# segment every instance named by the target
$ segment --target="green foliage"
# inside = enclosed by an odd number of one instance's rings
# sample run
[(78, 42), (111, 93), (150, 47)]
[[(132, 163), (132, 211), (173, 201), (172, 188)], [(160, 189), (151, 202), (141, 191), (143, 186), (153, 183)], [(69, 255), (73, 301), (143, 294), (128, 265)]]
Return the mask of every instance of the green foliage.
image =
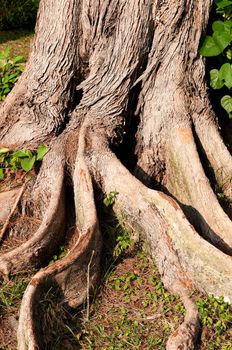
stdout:
[(130, 236), (130, 233), (118, 223), (116, 226), (116, 229), (118, 233), (116, 239), (116, 245), (113, 251), (113, 255), (116, 257), (117, 257), (124, 253), (130, 246), (133, 242)]
[[(213, 57), (217, 56), (220, 63), (220, 68), (218, 69), (215, 68), (210, 71), (210, 85), (213, 89), (218, 90), (224, 88), (230, 91), (232, 88), (232, 43), (232, 0), (215, 0), (216, 9), (216, 13), (218, 17), (212, 24), (212, 35), (207, 35), (204, 40), (200, 48), (199, 52), (202, 56), (209, 57)], [(228, 93), (221, 98), (221, 105), (227, 113), (230, 119), (232, 117), (232, 98)]]
[(0, 148), (0, 179), (4, 179), (4, 169), (12, 169), (10, 170), (22, 169), (27, 172), (31, 170), (33, 167), (36, 161), (41, 161), (49, 149), (46, 145), (41, 145), (33, 152), (27, 149), (15, 150), (17, 151), (11, 151), (7, 148)]
[(12, 89), (23, 71), (23, 65), (20, 64), (24, 62), (26, 62), (25, 58), (21, 56), (17, 56), (12, 59), (10, 57), (10, 48), (8, 47), (2, 52), (0, 52), (0, 101), (4, 100), (4, 99)]
[(16, 28), (29, 27), (34, 27), (38, 7), (39, 3), (39, 0), (19, 0), (15, 1), (9, 0), (0, 0), (0, 6), (1, 10), (0, 19), (0, 30), (12, 29)]
[(228, 350), (232, 348), (232, 342), (228, 337), (229, 333), (231, 335), (232, 320), (232, 316), (230, 307), (228, 303), (224, 301), (223, 296), (217, 297), (212, 296), (206, 297), (197, 298), (197, 303), (198, 309), (200, 313), (203, 326), (211, 330), (213, 337), (212, 341), (213, 345), (209, 344), (209, 349), (219, 349)]
[(103, 202), (106, 208), (107, 207), (112, 206), (115, 202), (116, 197), (119, 193), (115, 191), (112, 191), (106, 195), (103, 201)]
[(8, 282), (4, 281), (0, 283), (0, 307), (11, 307), (15, 305), (15, 303), (19, 301), (22, 297), (27, 285), (27, 281), (23, 279), (20, 279), (16, 281), (12, 283), (13, 282)]
[(57, 261), (58, 260), (64, 258), (67, 253), (67, 251), (64, 246), (60, 246), (59, 248), (59, 252), (57, 254), (53, 255), (52, 259), (50, 260), (49, 265), (50, 265)]

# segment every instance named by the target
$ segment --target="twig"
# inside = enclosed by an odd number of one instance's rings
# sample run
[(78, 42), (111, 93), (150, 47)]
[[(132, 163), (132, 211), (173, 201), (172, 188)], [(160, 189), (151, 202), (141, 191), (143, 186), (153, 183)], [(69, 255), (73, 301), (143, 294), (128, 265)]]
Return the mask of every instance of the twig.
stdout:
[(0, 235), (0, 242), (1, 242), (4, 236), (10, 222), (10, 220), (22, 196), (25, 189), (26, 185), (29, 180), (26, 180), (22, 186), (21, 190), (19, 192), (18, 196), (17, 196), (13, 206), (10, 213), (7, 218), (7, 219), (4, 224), (1, 230)]
[(86, 320), (89, 321), (90, 307), (90, 298), (89, 294), (90, 284), (90, 268), (94, 254), (95, 253), (93, 249), (91, 256), (87, 269), (87, 305), (86, 316)]

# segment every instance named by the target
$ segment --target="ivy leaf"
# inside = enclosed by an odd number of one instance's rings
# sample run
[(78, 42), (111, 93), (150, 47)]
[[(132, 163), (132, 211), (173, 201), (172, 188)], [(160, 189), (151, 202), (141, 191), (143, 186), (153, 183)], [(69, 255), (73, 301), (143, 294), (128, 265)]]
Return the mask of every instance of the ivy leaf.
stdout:
[(45, 156), (49, 149), (50, 148), (45, 145), (42, 145), (38, 147), (37, 150), (37, 155), (36, 159), (39, 161), (43, 159), (44, 155)]
[(4, 179), (4, 172), (2, 168), (0, 168), (0, 180)]
[(21, 166), (23, 170), (27, 172), (31, 170), (33, 167), (36, 160), (36, 156), (31, 156), (33, 157), (23, 158), (21, 161)]
[(224, 83), (221, 78), (221, 76), (218, 70), (216, 69), (212, 69), (210, 72), (210, 86), (214, 89), (221, 89), (223, 87)]
[(221, 106), (226, 110), (229, 115), (230, 115), (230, 114), (232, 111), (232, 97), (228, 95), (226, 95), (222, 97), (221, 102)]
[(199, 51), (201, 55), (206, 57), (217, 56), (223, 52), (225, 48), (229, 45), (232, 39), (231, 34), (225, 31), (221, 32), (215, 31), (212, 36), (206, 36), (206, 37)]
[(232, 66), (228, 63), (226, 63), (222, 65), (219, 72), (221, 79), (223, 79), (225, 82), (225, 84), (229, 89), (232, 88)]
[(217, 46), (219, 47), (221, 51), (220, 53), (230, 44), (232, 40), (232, 36), (228, 32), (224, 31), (225, 32), (215, 32), (212, 37)]
[(214, 21), (212, 25), (212, 28), (214, 32), (223, 33), (221, 32), (226, 32), (230, 34), (231, 29), (232, 25), (232, 21), (230, 20), (225, 21), (225, 22), (218, 20), (216, 21)]

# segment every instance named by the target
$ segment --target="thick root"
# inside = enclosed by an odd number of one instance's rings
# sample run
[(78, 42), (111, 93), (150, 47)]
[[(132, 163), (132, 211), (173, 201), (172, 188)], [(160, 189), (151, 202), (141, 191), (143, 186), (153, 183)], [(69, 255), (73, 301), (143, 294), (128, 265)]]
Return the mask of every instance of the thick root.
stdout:
[(119, 192), (116, 200), (115, 211), (124, 216), (129, 224), (145, 238), (151, 248), (151, 253), (154, 256), (165, 284), (168, 288), (172, 288), (172, 283), (179, 280), (188, 288), (196, 288), (208, 294), (222, 295), (232, 301), (232, 282), (230, 277), (232, 272), (232, 261), (231, 257), (225, 254), (203, 239), (194, 229), (186, 218), (183, 212), (177, 203), (171, 198), (161, 192), (151, 190), (145, 187), (124, 168), (117, 158), (109, 151), (105, 148), (104, 154), (102, 145), (101, 158), (95, 153), (93, 160), (96, 162), (95, 167), (100, 172), (104, 190), (107, 193), (114, 191)]
[(1, 223), (5, 222), (10, 214), (11, 211), (17, 198), (18, 194), (20, 190), (21, 189), (17, 188), (6, 192), (1, 192), (0, 195), (0, 209), (1, 207), (0, 216), (0, 221)]
[(176, 128), (169, 136), (168, 140), (167, 159), (167, 188), (171, 194), (175, 197), (184, 208), (184, 210), (196, 228), (201, 231), (203, 236), (226, 253), (232, 255), (232, 223), (219, 204), (202, 167), (196, 147), (193, 135), (190, 128)]
[(196, 306), (192, 300), (188, 296), (183, 286), (180, 287), (182, 288), (178, 291), (179, 288), (177, 288), (177, 293), (180, 295), (186, 309), (186, 315), (184, 321), (174, 333), (170, 336), (166, 345), (166, 350), (194, 350), (196, 345), (199, 333), (200, 327), (200, 317)]
[(213, 169), (215, 178), (219, 186), (226, 196), (232, 201), (232, 158), (230, 153), (224, 143), (218, 131), (218, 129), (214, 121), (207, 118), (207, 115), (203, 115), (200, 119), (198, 115), (193, 118), (196, 132), (203, 150), (207, 158)]
[(180, 289), (176, 289), (176, 285), (181, 285), (186, 290), (197, 289), (207, 294), (222, 295), (232, 301), (232, 284), (231, 280), (232, 268), (232, 262), (231, 258), (201, 238), (189, 223), (178, 204), (174, 200), (160, 192), (154, 191), (149, 189), (144, 186), (128, 172), (114, 155), (107, 149), (107, 145), (101, 145), (101, 156), (97, 152), (91, 155), (91, 162), (93, 165), (93, 169), (97, 169), (95, 175), (101, 183), (105, 192), (117, 191), (118, 193), (114, 209), (118, 215), (123, 217), (130, 227), (141, 235), (146, 241), (156, 262), (165, 285), (170, 290), (182, 296), (187, 309), (187, 313), (185, 321), (176, 334), (176, 340), (172, 337), (169, 342), (170, 349), (175, 345), (181, 343), (184, 349), (189, 345), (193, 348), (198, 330), (199, 324), (199, 319), (195, 306), (190, 302), (185, 293), (181, 295)]
[[(28, 186), (29, 194), (25, 190), (25, 204), (23, 195), (20, 204), (24, 211), (21, 215), (26, 221), (28, 216), (27, 211), (31, 211), (32, 219), (37, 218), (37, 222), (42, 222), (36, 232), (28, 237), (27, 241), (10, 251), (2, 254), (0, 258), (0, 273), (6, 276), (35, 267), (39, 266), (49, 258), (59, 244), (63, 236), (65, 221), (64, 175), (64, 154), (62, 143), (55, 146), (47, 155), (44, 160), (41, 170), (32, 189)], [(16, 233), (13, 232), (13, 236), (6, 239), (10, 240), (19, 234), (25, 235), (25, 222), (21, 219), (22, 227), (22, 233), (20, 233), (20, 224), (18, 228), (16, 221)], [(30, 226), (28, 230), (33, 231), (33, 226)], [(28, 194), (30, 200), (28, 203)], [(30, 225), (30, 216), (29, 218), (29, 225)], [(5, 244), (4, 239), (2, 244)]]
[(72, 236), (72, 246), (66, 257), (50, 266), (42, 270), (35, 275), (30, 282), (24, 295), (20, 311), (19, 327), (18, 332), (18, 350), (27, 350), (44, 349), (44, 340), (41, 328), (41, 310), (40, 303), (46, 293), (51, 286), (59, 293), (61, 299), (60, 303), (76, 308), (85, 300), (90, 290), (95, 284), (99, 276), (99, 270), (101, 247), (101, 237), (98, 225), (97, 215), (95, 207), (92, 182), (86, 165), (80, 156), (77, 160), (74, 175), (74, 184), (75, 198), (76, 216), (77, 220), (76, 225), (75, 240)]

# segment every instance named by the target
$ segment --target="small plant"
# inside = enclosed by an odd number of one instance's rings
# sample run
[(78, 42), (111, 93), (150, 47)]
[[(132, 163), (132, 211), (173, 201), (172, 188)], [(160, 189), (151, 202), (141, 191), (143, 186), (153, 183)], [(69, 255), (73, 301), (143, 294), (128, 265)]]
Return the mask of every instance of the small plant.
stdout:
[(115, 191), (112, 191), (108, 193), (105, 197), (103, 201), (103, 202), (106, 208), (107, 207), (112, 206), (115, 202), (116, 197), (119, 193)]
[(67, 252), (64, 246), (60, 246), (59, 249), (59, 250), (58, 254), (54, 255), (53, 256), (49, 263), (49, 265), (50, 265), (57, 261), (58, 260), (64, 258), (67, 253)]
[[(231, 91), (232, 85), (232, 64), (231, 66), (232, 55), (232, 0), (215, 0), (216, 8), (216, 12), (219, 16), (217, 20), (213, 22), (212, 27), (212, 35), (207, 35), (204, 40), (199, 51), (202, 56), (208, 57), (212, 57), (217, 56), (218, 60), (219, 67), (214, 69), (210, 70), (210, 85), (213, 89), (217, 90), (225, 88)], [(225, 94), (221, 99), (221, 105), (225, 110), (228, 114), (229, 118), (232, 118), (232, 98), (229, 94)]]
[(14, 282), (8, 282), (4, 281), (0, 283), (0, 307), (5, 307), (5, 308), (14, 306), (21, 299), (26, 288), (28, 282), (23, 279), (19, 279), (21, 280), (17, 280)]
[(114, 249), (113, 254), (116, 257), (120, 256), (123, 253), (130, 247), (133, 242), (130, 236), (130, 234), (124, 227), (123, 229), (119, 223), (116, 226), (117, 231), (118, 229), (118, 234), (116, 238), (116, 241), (117, 243)]
[(48, 146), (42, 145), (37, 148), (37, 150), (33, 152), (29, 150), (25, 149), (17, 150), (12, 152), (7, 148), (0, 148), (0, 179), (4, 179), (4, 170), (6, 169), (10, 169), (14, 171), (21, 168), (22, 169), (26, 172), (30, 171), (33, 167), (36, 161), (41, 161), (50, 148), (46, 147)]
[(10, 57), (10, 49), (8, 46), (4, 51), (0, 52), (0, 101), (4, 100), (5, 98), (12, 89), (17, 81), (19, 77), (22, 74), (24, 67), (20, 64), (26, 61), (24, 57), (20, 56), (17, 56), (12, 59)]

